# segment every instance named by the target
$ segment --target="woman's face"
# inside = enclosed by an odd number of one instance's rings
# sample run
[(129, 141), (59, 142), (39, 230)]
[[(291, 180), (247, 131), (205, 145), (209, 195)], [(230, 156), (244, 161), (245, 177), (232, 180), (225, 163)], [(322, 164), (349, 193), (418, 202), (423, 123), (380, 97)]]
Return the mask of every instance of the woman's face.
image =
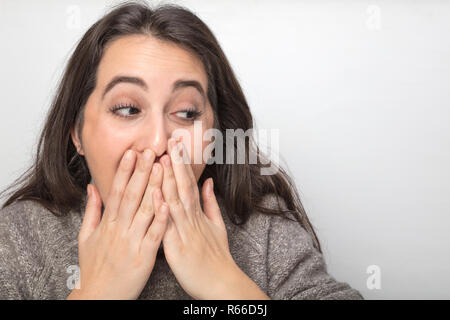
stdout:
[[(190, 154), (193, 171), (198, 181), (206, 165), (202, 156), (195, 158), (198, 163), (194, 163), (194, 146), (196, 146), (195, 152), (202, 152), (210, 142), (202, 140), (204, 131), (213, 127), (213, 112), (207, 97), (207, 77), (201, 61), (189, 52), (173, 44), (164, 42), (150, 36), (134, 35), (119, 38), (108, 45), (98, 67), (96, 87), (87, 102), (84, 115), (84, 124), (82, 130), (82, 145), (73, 127), (71, 132), (74, 144), (80, 146), (80, 154), (84, 155), (94, 182), (105, 204), (117, 169), (125, 150), (134, 149), (140, 157), (145, 149), (150, 149), (155, 152), (157, 159), (167, 151), (167, 143), (173, 132), (183, 129), (190, 141), (183, 139)], [(198, 81), (198, 88), (194, 85), (183, 85), (173, 86), (180, 80), (189, 80), (191, 84)], [(201, 121), (201, 131), (194, 132), (194, 120)]]

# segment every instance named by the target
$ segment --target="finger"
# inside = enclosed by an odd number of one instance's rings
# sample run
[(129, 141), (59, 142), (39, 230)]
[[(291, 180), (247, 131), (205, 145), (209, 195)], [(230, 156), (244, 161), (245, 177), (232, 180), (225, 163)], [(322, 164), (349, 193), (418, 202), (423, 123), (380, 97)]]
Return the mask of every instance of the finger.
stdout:
[(182, 149), (182, 154), (184, 159), (185, 167), (189, 177), (194, 190), (194, 195), (196, 207), (196, 211), (199, 215), (202, 211), (201, 212), (200, 197), (200, 193), (197, 179), (193, 171), (193, 168), (190, 161), (189, 154), (184, 143), (181, 143)]
[(167, 204), (163, 202), (161, 192), (159, 189), (156, 189), (153, 198), (159, 205), (155, 205), (155, 217), (148, 230), (144, 238), (141, 248), (147, 252), (152, 254), (152, 256), (156, 255), (158, 249), (164, 236), (167, 226), (169, 215), (169, 208)]
[(119, 222), (123, 227), (127, 229), (129, 228), (136, 213), (141, 203), (142, 197), (148, 182), (151, 168), (155, 158), (155, 154), (151, 149), (146, 149), (138, 160), (136, 166), (136, 168), (127, 186), (120, 205), (119, 214)]
[(213, 184), (213, 178), (208, 178), (204, 183), (202, 187), (203, 207), (205, 215), (213, 222), (217, 225), (221, 226), (225, 226), (219, 205), (216, 198), (214, 191)]
[(172, 245), (172, 243), (170, 242), (180, 243), (181, 239), (172, 218), (171, 218), (170, 214), (170, 210), (169, 209), (169, 214), (167, 227), (162, 241), (164, 246), (168, 245)]
[(152, 197), (153, 192), (157, 189), (161, 188), (163, 176), (163, 169), (159, 163), (154, 163), (151, 172), (149, 181), (143, 198), (140, 206), (133, 220), (130, 230), (132, 230), (132, 234), (135, 239), (140, 242), (145, 235), (147, 231), (149, 226), (154, 218), (154, 203)]
[(97, 227), (100, 222), (101, 218), (101, 206), (102, 204), (101, 199), (95, 186), (88, 184), (88, 200), (86, 206), (82, 224), (79, 234), (79, 242), (84, 242), (92, 233)]
[(198, 187), (197, 180), (194, 174), (189, 156), (188, 150), (186, 148), (185, 144), (182, 142), (181, 141), (182, 154), (186, 168), (187, 171), (192, 183), (195, 187), (197, 194), (198, 196)]
[(163, 178), (162, 191), (165, 202), (168, 204), (170, 211), (170, 215), (176, 226), (181, 236), (183, 236), (183, 231), (185, 228), (187, 222), (186, 220), (186, 216), (183, 205), (178, 195), (177, 187), (169, 155), (165, 155), (160, 159), (163, 164), (164, 171)]
[[(168, 236), (174, 241), (180, 241), (180, 234), (178, 231), (176, 226), (171, 217), (170, 213), (170, 209), (169, 209), (169, 213), (166, 230), (164, 235), (163, 240)], [(165, 203), (167, 206), (169, 208), (168, 204), (163, 200), (162, 195), (161, 189), (156, 189), (154, 193), (153, 194), (153, 199), (155, 210), (155, 212)]]
[(131, 176), (134, 168), (136, 156), (134, 150), (128, 150), (124, 155), (120, 162), (119, 167), (117, 171), (110, 191), (108, 197), (104, 212), (104, 217), (107, 219), (101, 219), (104, 220), (112, 222), (116, 220), (118, 216), (120, 204), (126, 187)]
[(182, 142), (177, 143), (172, 137), (169, 141), (169, 153), (171, 156), (172, 166), (179, 196), (184, 206), (187, 215), (196, 214), (199, 203), (199, 194), (197, 185), (190, 175), (189, 169), (192, 172), (190, 161), (184, 148)]
[(171, 217), (170, 213), (170, 209), (168, 205), (164, 200), (162, 197), (162, 189), (158, 188), (152, 193), (152, 197), (154, 205), (155, 210), (155, 214), (156, 216), (156, 211), (161, 208), (162, 204), (165, 203), (169, 209), (169, 213), (166, 230), (163, 239), (163, 241), (168, 232), (174, 232), (178, 239), (178, 232), (172, 218)]

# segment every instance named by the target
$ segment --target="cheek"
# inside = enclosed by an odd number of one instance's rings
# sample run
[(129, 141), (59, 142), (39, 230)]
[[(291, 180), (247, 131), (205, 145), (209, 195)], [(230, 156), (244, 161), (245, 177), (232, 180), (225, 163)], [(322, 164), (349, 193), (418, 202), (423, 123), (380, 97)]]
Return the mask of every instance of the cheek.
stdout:
[(98, 190), (104, 203), (106, 203), (117, 169), (121, 159), (129, 144), (127, 137), (122, 135), (119, 130), (113, 130), (112, 126), (100, 121), (89, 121), (90, 119), (86, 117), (83, 132), (83, 146), (85, 154), (85, 158), (94, 184)]

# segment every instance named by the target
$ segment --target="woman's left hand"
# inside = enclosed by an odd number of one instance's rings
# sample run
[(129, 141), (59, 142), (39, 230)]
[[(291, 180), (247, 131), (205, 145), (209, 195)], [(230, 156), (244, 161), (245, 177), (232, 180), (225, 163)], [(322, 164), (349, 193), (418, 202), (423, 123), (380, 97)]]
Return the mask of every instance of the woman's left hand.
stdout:
[(230, 253), (226, 229), (219, 206), (213, 191), (213, 183), (211, 178), (207, 179), (202, 187), (202, 196), (204, 212), (201, 207), (197, 182), (191, 167), (187, 152), (182, 142), (176, 142), (172, 137), (169, 141), (169, 155), (164, 155), (161, 159), (164, 170), (162, 192), (155, 192), (153, 200), (157, 211), (164, 201), (168, 204), (170, 211), (169, 223), (163, 239), (164, 252), (167, 261), (176, 278), (185, 291), (195, 299), (264, 299), (268, 298), (250, 278), (237, 266)]

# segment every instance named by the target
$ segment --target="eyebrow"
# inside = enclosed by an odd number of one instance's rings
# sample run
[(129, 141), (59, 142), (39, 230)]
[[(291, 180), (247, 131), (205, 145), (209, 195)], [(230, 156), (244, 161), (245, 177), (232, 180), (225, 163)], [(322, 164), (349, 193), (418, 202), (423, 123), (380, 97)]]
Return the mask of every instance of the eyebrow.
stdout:
[[(142, 88), (143, 90), (148, 91), (148, 87), (144, 80), (138, 77), (126, 76), (116, 76), (109, 82), (104, 91), (102, 95), (102, 100), (107, 93), (116, 85), (120, 83), (129, 83), (134, 84)], [(193, 80), (179, 79), (173, 83), (172, 93), (179, 89), (187, 87), (193, 87), (200, 93), (204, 100), (206, 100), (206, 95), (201, 84), (197, 80)]]

